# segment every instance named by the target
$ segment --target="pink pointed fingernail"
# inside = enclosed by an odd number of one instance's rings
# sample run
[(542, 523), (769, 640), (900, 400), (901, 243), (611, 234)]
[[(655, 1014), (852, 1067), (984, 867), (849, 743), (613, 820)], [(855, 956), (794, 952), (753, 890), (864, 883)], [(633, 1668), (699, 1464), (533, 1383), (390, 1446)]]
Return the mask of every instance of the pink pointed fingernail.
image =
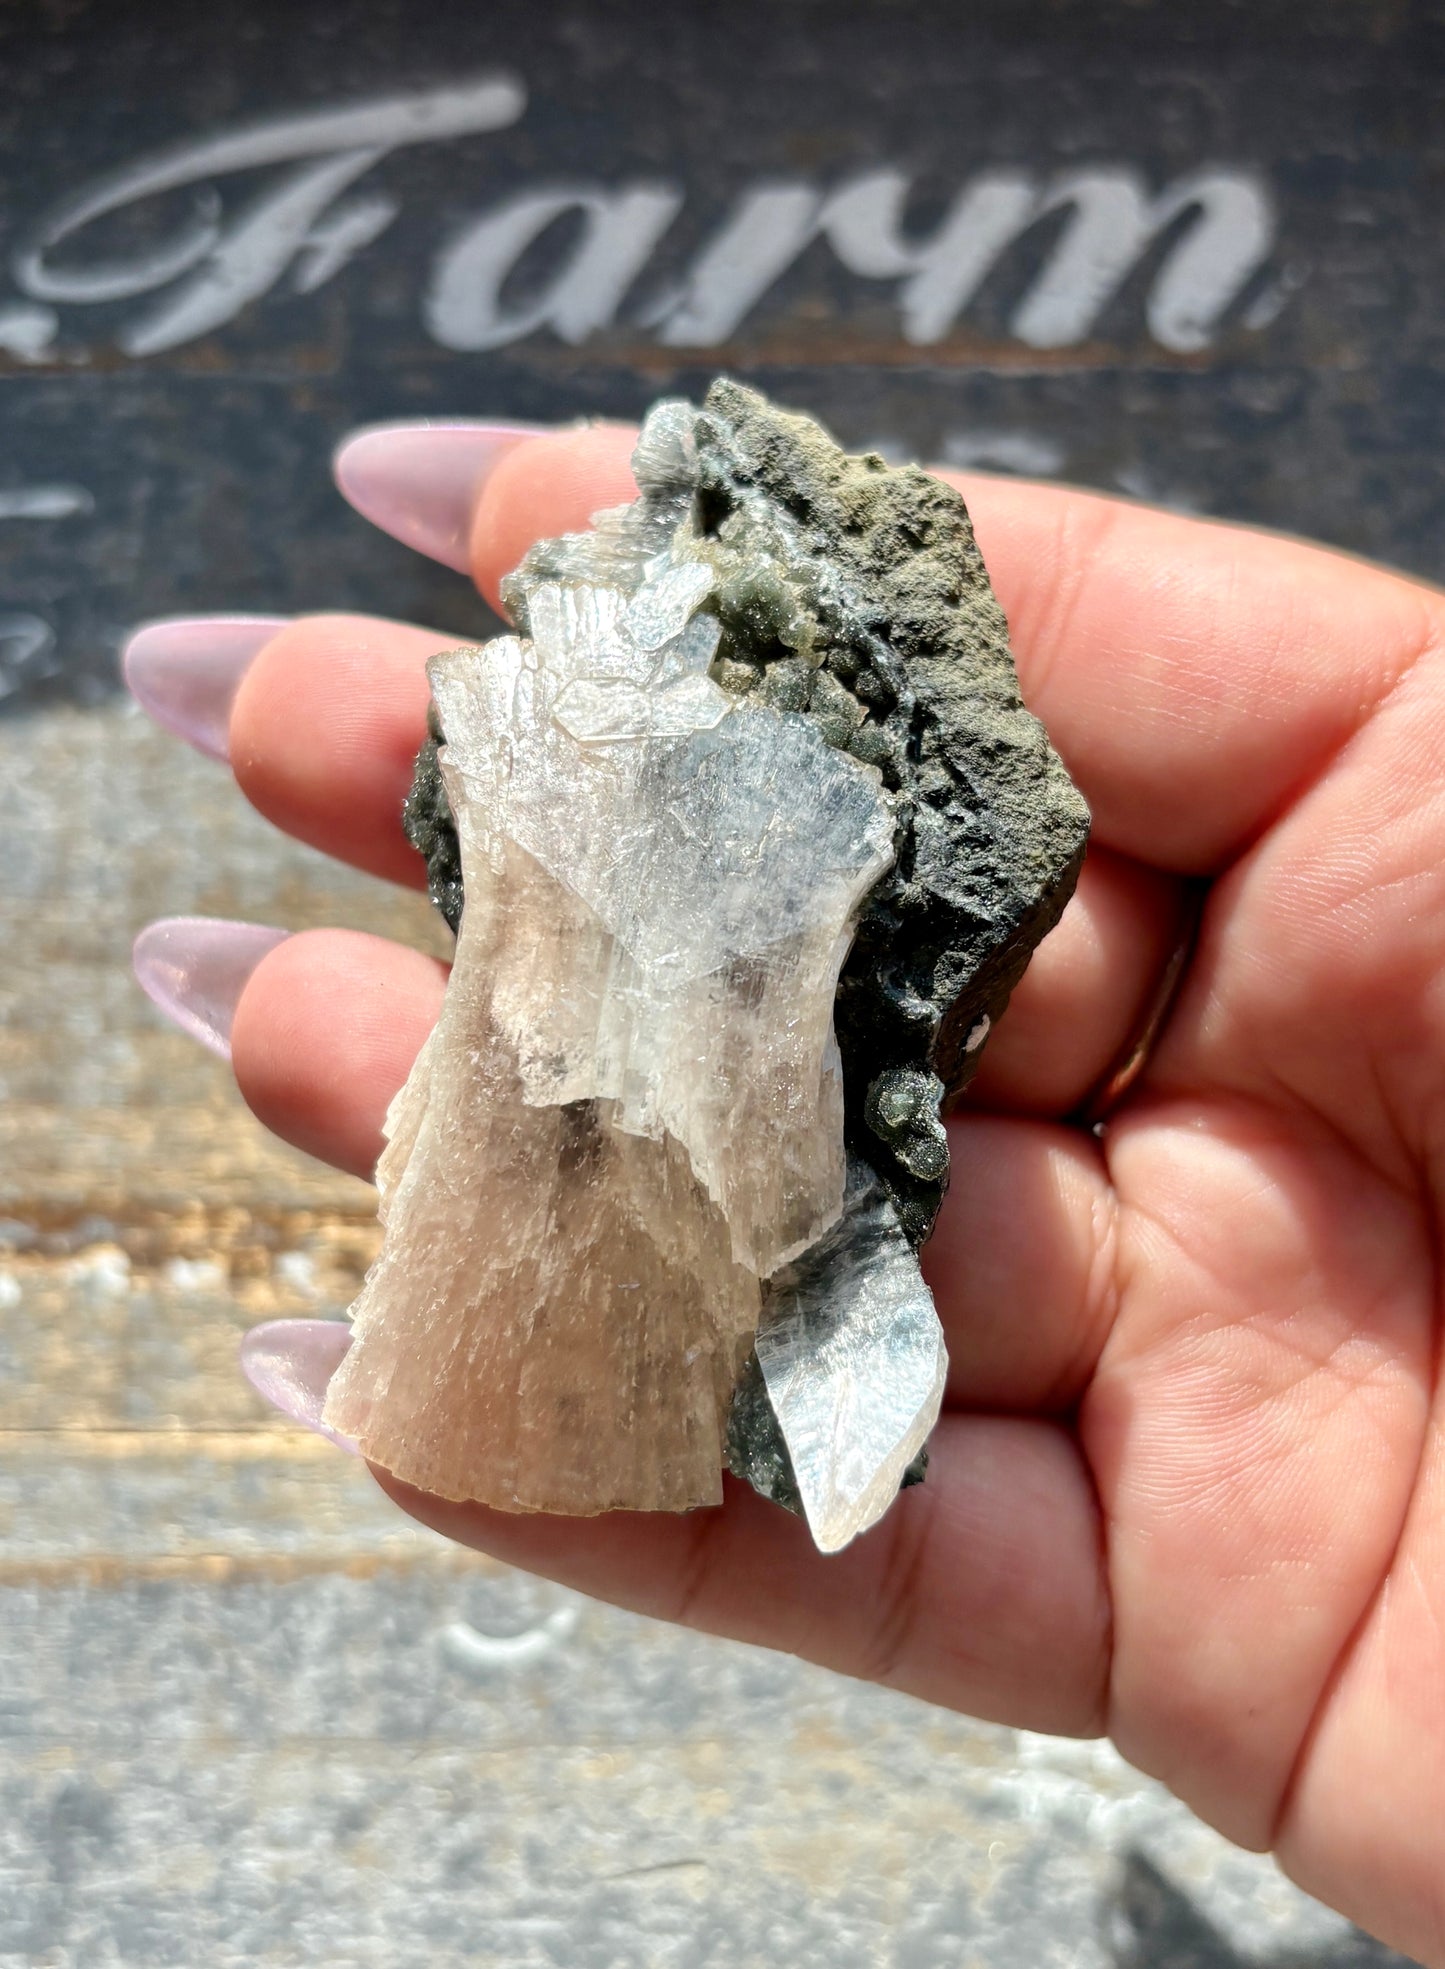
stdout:
[(289, 931), (265, 925), (200, 917), (179, 917), (154, 921), (139, 933), (133, 947), (133, 969), (140, 986), (169, 1020), (223, 1058), (230, 1058), (230, 1035), (235, 1009), (247, 981), (264, 956), (288, 937)]
[(463, 573), (469, 570), (468, 548), (473, 510), (482, 487), (501, 458), (527, 438), (546, 433), (546, 425), (448, 422), (444, 423), (399, 423), (363, 428), (342, 441), (333, 458), (333, 474), (340, 493), (364, 518), (413, 549)]
[(288, 624), (285, 616), (216, 616), (165, 619), (141, 626), (129, 639), (121, 658), (125, 682), (138, 703), (158, 723), (212, 758), (224, 761), (228, 758), (227, 734), (231, 706), (242, 677), (259, 650)]
[(354, 1455), (359, 1453), (356, 1443), (327, 1426), (321, 1418), (330, 1381), (350, 1345), (350, 1326), (337, 1319), (292, 1319), (269, 1321), (246, 1332), (239, 1348), (241, 1369), (255, 1390), (281, 1413)]

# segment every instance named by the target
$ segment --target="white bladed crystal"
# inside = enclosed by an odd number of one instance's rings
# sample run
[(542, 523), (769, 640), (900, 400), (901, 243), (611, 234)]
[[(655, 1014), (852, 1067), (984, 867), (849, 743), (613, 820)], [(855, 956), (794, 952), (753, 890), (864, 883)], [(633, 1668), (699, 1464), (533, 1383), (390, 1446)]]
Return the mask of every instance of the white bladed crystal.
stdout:
[(645, 690), (633, 684), (578, 679), (569, 684), (556, 701), (552, 714), (563, 729), (579, 740), (601, 741), (685, 735), (691, 731), (712, 728), (732, 708), (730, 699), (710, 678), (695, 675), (683, 677), (662, 688)]
[(717, 651), (720, 638), (720, 626), (715, 616), (700, 614), (694, 616), (677, 635), (659, 648), (657, 669), (654, 674), (656, 686), (663, 687), (684, 677), (705, 676)]
[(712, 588), (713, 572), (705, 563), (684, 561), (664, 568), (656, 577), (649, 579), (631, 600), (626, 614), (627, 630), (638, 648), (649, 651), (657, 650), (682, 632)]
[(771, 1281), (755, 1343), (763, 1377), (786, 1444), (807, 1521), (820, 1551), (836, 1552), (880, 1518), (896, 1495), (904, 1472), (928, 1438), (939, 1414), (948, 1364), (943, 1336), (932, 1298), (890, 1201), (871, 1171), (851, 1163), (842, 1216), (818, 1243)]
[(657, 487), (677, 487), (690, 495), (696, 483), (697, 469), (696, 423), (697, 413), (695, 406), (685, 399), (665, 399), (654, 405), (642, 426), (633, 456), (633, 470), (639, 484)]
[(548, 582), (535, 589), (529, 599), (531, 636), (538, 664), (558, 678), (616, 679), (644, 686), (655, 668), (655, 659), (635, 642), (626, 628), (627, 595), (620, 589)]

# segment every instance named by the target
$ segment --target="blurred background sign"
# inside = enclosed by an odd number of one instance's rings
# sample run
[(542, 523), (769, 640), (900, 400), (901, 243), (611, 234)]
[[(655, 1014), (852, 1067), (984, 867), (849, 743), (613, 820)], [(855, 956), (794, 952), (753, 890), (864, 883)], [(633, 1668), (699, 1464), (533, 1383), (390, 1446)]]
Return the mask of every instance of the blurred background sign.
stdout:
[(452, 587), (369, 537), (329, 492), (329, 446), (355, 421), (399, 415), (633, 416), (659, 392), (696, 390), (725, 368), (823, 416), (846, 443), (1051, 476), (1295, 529), (1432, 573), (1445, 523), (1445, 234), (1437, 221), (1445, 162), (1445, 26), (1439, 8), (1357, 0), (1303, 13), (1288, 0), (1239, 4), (831, 4), (737, 0), (725, 12), (640, 5), (231, 0), (125, 9), (72, 0), (65, 6), (0, 10), (0, 341), (7, 442), (0, 473), (0, 691), (5, 702), (109, 688), (117, 636), (139, 614), (216, 606), (288, 609), (335, 602), (421, 615)]
[(1302, 532), (1438, 576), (1445, 528), (1445, 9), (1393, 0), (1164, 4), (1138, 0), (734, 0), (728, 8), (571, 0), (50, 1), (0, 7), (0, 1518), (0, 1963), (50, 1964), (647, 1965), (1221, 1969), (1247, 1961), (1362, 1969), (1390, 1959), (1252, 1859), (1232, 1852), (1110, 1753), (985, 1728), (780, 1660), (627, 1619), (444, 1548), (391, 1512), (360, 1469), (264, 1412), (234, 1371), (236, 1334), (257, 1317), (343, 1310), (374, 1245), (371, 1192), (262, 1137), (218, 1063), (160, 1024), (128, 979), (128, 940), (148, 916), (196, 912), (301, 926), (341, 921), (442, 947), (422, 900), (362, 880), (266, 830), (220, 771), (152, 728), (116, 692), (115, 655), (129, 625), (152, 614), (359, 608), (471, 631), (485, 614), (462, 580), (370, 531), (331, 490), (329, 451), (355, 423), (382, 418), (626, 416), (727, 369), (818, 415), (854, 447), (1072, 481)]

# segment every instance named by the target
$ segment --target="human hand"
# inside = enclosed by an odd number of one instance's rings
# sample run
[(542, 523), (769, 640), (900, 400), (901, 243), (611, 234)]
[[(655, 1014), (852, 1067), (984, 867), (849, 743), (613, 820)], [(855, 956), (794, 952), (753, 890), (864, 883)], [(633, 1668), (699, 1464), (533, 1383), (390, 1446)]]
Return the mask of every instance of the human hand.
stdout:
[[(571, 1521), (444, 1504), (382, 1481), (407, 1511), (455, 1539), (645, 1613), (776, 1647), (974, 1714), (1049, 1732), (1101, 1733), (1238, 1843), (1272, 1850), (1299, 1883), (1398, 1947), (1445, 1964), (1445, 1394), (1438, 1389), (1440, 1203), (1445, 1180), (1445, 597), (1390, 573), (1290, 541), (1061, 489), (958, 477), (1012, 632), (1022, 687), (1094, 810), (1093, 843), (1076, 896), (1017, 991), (952, 1135), (953, 1185), (925, 1261), (948, 1339), (952, 1370), (927, 1482), (841, 1556), (819, 1557), (802, 1525), (732, 1482), (718, 1511)], [(378, 875), (417, 885), (424, 873), (399, 824), (428, 699), (423, 663), (446, 639), (417, 627), (330, 615), (267, 630), (241, 679), (218, 665), (236, 780), (261, 812), (294, 835)], [(385, 1109), (438, 1011), (445, 971), (417, 953), (349, 932), (234, 941), (230, 1045), (241, 1092), (268, 1127), (338, 1166), (369, 1175)], [(631, 495), (627, 432), (598, 427), (501, 447), (475, 500), (456, 490), (453, 529), (487, 594), (530, 544)], [(1177, 945), (1189, 885), (1209, 881), (1193, 960), (1144, 1071), (1098, 1135), (1069, 1119), (1127, 1046)], [(332, 1323), (292, 1365), (322, 1378), (341, 1336)], [(164, 667), (134, 659), (137, 693), (166, 717)], [(185, 962), (166, 990), (185, 1013)]]

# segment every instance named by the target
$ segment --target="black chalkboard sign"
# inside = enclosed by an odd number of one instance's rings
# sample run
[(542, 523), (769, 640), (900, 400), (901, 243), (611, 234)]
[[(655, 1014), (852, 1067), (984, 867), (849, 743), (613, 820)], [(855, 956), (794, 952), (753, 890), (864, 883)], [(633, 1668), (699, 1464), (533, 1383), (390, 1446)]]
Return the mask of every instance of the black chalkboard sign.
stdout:
[(74, 0), (62, 7), (0, 7), (0, 402), (0, 709), (112, 690), (117, 642), (136, 618), (177, 611), (355, 606), (462, 627), (479, 611), (457, 580), (375, 537), (330, 490), (328, 452), (353, 423), (391, 416), (627, 414), (726, 369), (822, 416), (845, 443), (1078, 481), (1306, 532), (1435, 575), (1445, 558), (1445, 10), (1396, 4), (938, 4), (733, 0), (729, 7), (377, 0), (217, 0), (118, 7)]

